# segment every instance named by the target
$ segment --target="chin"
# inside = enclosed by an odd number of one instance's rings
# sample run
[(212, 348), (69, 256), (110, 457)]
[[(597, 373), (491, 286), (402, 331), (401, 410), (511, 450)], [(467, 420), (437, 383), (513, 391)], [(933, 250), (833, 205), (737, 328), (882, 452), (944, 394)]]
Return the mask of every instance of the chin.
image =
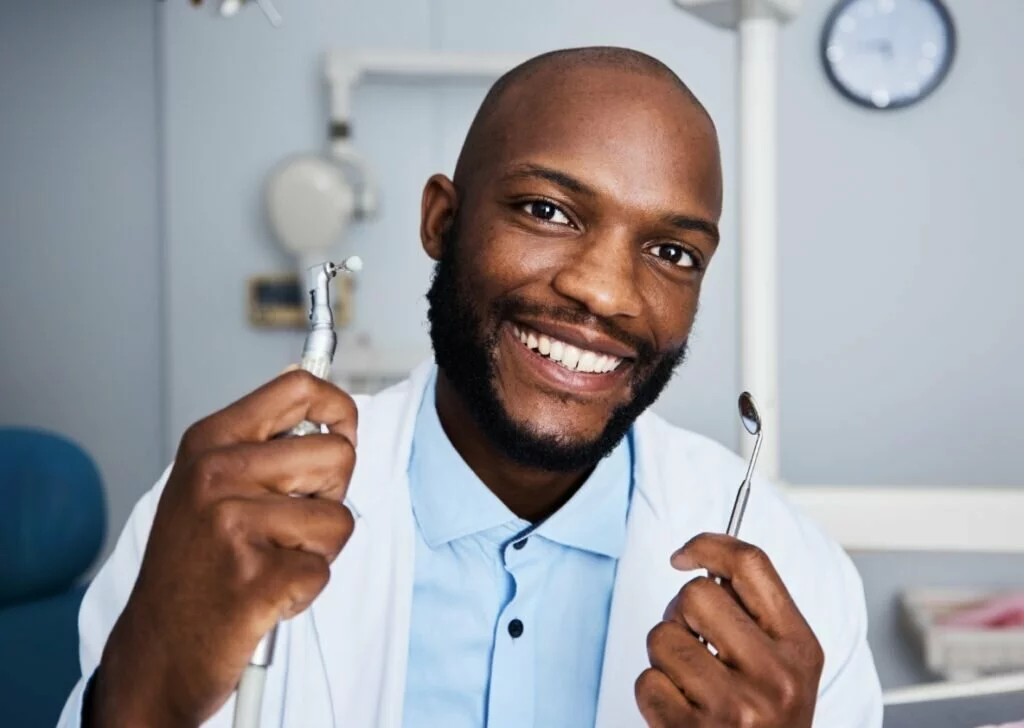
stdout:
[(587, 408), (574, 405), (570, 403), (562, 404), (553, 397), (548, 399), (556, 400), (556, 404), (541, 405), (527, 409), (504, 407), (506, 416), (520, 428), (532, 434), (536, 437), (568, 445), (583, 445), (594, 442), (600, 438), (609, 420), (608, 412), (602, 412), (600, 416), (593, 416), (586, 412)]

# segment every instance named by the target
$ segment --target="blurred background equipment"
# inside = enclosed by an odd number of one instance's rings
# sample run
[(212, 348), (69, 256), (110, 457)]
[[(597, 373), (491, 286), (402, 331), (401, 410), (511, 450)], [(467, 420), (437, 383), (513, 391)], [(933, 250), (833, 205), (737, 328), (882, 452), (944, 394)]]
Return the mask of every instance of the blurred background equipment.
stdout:
[(77, 626), (78, 608), (88, 583), (83, 577), (100, 552), (105, 533), (106, 513), (102, 481), (94, 461), (76, 444), (56, 434), (36, 429), (0, 427), (0, 558), (0, 642), (3, 658), (0, 662), (0, 724), (20, 728), (42, 728), (55, 725), (65, 699), (79, 677)]

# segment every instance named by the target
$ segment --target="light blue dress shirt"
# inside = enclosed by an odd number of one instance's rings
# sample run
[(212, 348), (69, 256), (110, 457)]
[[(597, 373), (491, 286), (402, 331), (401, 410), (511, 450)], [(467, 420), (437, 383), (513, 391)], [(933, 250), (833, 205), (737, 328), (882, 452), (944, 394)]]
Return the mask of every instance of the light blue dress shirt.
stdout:
[(442, 429), (435, 407), (435, 381), (432, 377), (417, 415), (409, 470), (412, 506), (417, 526), (408, 670), (404, 715), (404, 728), (504, 728), (593, 726), (617, 560), (624, 548), (626, 520), (632, 488), (632, 436), (625, 438), (563, 507), (538, 525), (518, 518), (482, 483), (461, 458)]

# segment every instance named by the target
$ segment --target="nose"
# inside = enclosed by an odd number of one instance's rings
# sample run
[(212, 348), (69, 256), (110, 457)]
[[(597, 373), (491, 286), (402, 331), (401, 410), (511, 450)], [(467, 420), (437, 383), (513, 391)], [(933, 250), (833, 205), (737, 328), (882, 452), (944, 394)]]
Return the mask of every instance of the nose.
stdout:
[(624, 233), (589, 236), (580, 241), (580, 249), (574, 250), (567, 264), (556, 274), (552, 285), (558, 293), (585, 306), (590, 313), (603, 318), (627, 317), (634, 318), (640, 315), (643, 303), (637, 281), (636, 258), (637, 253), (631, 240)]

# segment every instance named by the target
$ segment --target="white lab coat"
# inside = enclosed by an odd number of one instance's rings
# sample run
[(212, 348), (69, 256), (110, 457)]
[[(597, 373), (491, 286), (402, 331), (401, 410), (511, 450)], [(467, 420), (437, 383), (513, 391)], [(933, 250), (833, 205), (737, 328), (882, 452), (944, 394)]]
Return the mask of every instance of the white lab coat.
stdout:
[[(407, 468), (416, 413), (432, 364), (424, 364), (408, 380), (372, 398), (357, 398), (359, 421), (358, 461), (346, 499), (356, 518), (355, 532), (334, 564), (329, 584), (308, 610), (280, 626), (274, 663), (269, 670), (263, 706), (262, 728), (399, 728), (402, 722), (413, 577), (414, 531), (408, 488)], [(683, 574), (670, 567), (669, 554), (699, 532), (724, 530), (745, 465), (734, 454), (704, 437), (676, 428), (649, 412), (636, 421), (636, 485), (628, 520), (626, 545), (617, 570), (597, 711), (597, 728), (625, 728), (644, 725), (634, 699), (634, 681), (647, 666), (646, 637), (680, 587), (695, 574)], [(827, 655), (816, 710), (815, 728), (880, 728), (882, 718), (881, 691), (866, 639), (866, 616), (861, 581), (846, 554), (784, 500), (769, 482), (755, 481), (741, 536), (767, 551)], [(115, 549), (85, 595), (79, 616), (81, 673), (88, 677), (96, 668), (106, 640), (133, 586), (165, 476), (137, 503)], [(69, 696), (59, 726), (78, 726), (84, 677)], [(232, 697), (205, 726), (230, 728), (235, 701)]]

